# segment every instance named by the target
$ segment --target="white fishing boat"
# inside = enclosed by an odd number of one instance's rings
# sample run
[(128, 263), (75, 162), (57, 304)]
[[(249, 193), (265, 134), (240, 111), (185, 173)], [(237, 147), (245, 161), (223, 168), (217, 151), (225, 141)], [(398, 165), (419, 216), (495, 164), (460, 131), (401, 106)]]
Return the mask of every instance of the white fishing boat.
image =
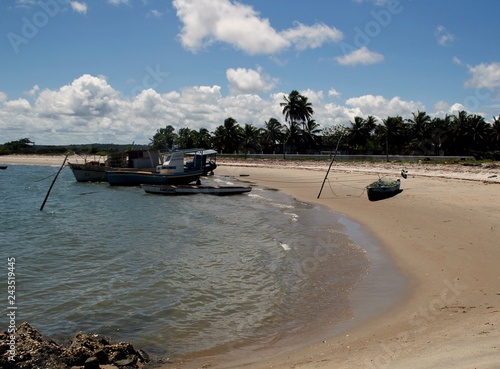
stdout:
[(250, 192), (252, 188), (248, 186), (215, 186), (193, 185), (150, 185), (142, 184), (141, 186), (146, 193), (165, 195), (180, 195), (203, 194), (217, 195), (219, 196), (234, 195), (246, 193)]

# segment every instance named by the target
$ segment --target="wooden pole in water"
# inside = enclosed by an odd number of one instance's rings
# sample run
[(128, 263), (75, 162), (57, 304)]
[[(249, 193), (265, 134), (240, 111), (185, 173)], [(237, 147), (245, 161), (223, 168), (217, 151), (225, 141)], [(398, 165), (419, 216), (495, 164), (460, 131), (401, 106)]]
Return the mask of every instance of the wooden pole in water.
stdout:
[(319, 199), (322, 192), (322, 190), (326, 181), (330, 170), (332, 166), (337, 154), (339, 145), (342, 137), (342, 135), (341, 135), (337, 143), (334, 155), (331, 161), (328, 169), (321, 187), (319, 193), (317, 197), (317, 199)]
[(63, 168), (68, 157), (70, 153), (67, 153), (61, 166), (55, 176), (50, 186), (43, 202), (40, 208), (40, 211), (42, 211), (48, 198), (52, 188), (54, 185), (57, 178), (59, 174)]

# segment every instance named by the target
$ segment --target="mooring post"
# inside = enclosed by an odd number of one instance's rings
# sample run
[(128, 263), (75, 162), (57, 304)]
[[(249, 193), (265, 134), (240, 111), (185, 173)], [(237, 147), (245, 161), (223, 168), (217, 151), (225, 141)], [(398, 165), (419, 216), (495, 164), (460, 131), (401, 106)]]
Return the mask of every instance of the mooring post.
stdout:
[(62, 164), (55, 176), (50, 186), (43, 202), (40, 208), (40, 211), (42, 211), (48, 198), (52, 188), (59, 174), (63, 168), (67, 159), (67, 158), (70, 154), (69, 151), (66, 155)]
[(322, 190), (327, 179), (329, 172), (336, 157), (338, 150), (339, 145), (342, 137), (342, 135), (341, 135), (337, 143), (334, 155), (331, 161), (328, 169), (321, 187), (319, 193), (317, 197), (317, 199), (319, 199), (322, 192)]

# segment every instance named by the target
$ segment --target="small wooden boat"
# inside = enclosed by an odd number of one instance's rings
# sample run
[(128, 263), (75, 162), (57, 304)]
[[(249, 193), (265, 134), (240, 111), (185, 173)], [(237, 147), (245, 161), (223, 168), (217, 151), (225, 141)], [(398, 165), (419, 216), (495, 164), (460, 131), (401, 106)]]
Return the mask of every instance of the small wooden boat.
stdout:
[(9, 166), (5, 165), (0, 164), (0, 170), (4, 170), (8, 168), (7, 167)]
[(250, 192), (252, 188), (244, 186), (216, 186), (194, 185), (153, 185), (141, 184), (141, 186), (146, 193), (166, 195), (179, 195), (202, 194), (206, 194), (222, 196), (240, 194)]
[(400, 179), (393, 180), (393, 179), (380, 178), (380, 179), (372, 183), (366, 187), (369, 200), (373, 200), (380, 199), (390, 197), (400, 192)]
[(86, 161), (85, 163), (70, 163), (68, 164), (75, 177), (78, 182), (107, 182), (106, 171), (140, 171), (155, 172), (158, 165), (162, 163), (162, 158), (159, 152), (147, 150), (130, 150), (123, 153), (111, 153), (103, 163), (101, 160)]

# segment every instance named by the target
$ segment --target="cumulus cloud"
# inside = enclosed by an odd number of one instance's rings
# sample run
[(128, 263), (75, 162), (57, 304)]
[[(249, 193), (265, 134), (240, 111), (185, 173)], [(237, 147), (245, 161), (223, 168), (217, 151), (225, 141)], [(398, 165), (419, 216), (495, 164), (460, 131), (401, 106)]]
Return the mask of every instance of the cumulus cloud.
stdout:
[(338, 57), (336, 59), (339, 64), (347, 66), (353, 66), (361, 64), (363, 65), (374, 64), (384, 61), (384, 56), (378, 53), (370, 51), (366, 46), (363, 47), (354, 51), (349, 54)]
[(231, 68), (226, 71), (226, 76), (229, 83), (229, 88), (232, 94), (259, 93), (271, 90), (275, 85), (275, 80), (268, 76), (263, 74), (260, 67), (256, 70), (243, 68), (239, 68), (235, 69)]
[(425, 111), (425, 108), (421, 102), (405, 101), (397, 96), (387, 100), (385, 97), (378, 95), (377, 96), (369, 94), (362, 96), (348, 99), (346, 102), (347, 105), (360, 109), (366, 116), (373, 115), (384, 119), (389, 116), (396, 116), (400, 115), (404, 117), (411, 115), (412, 112)]
[(340, 97), (340, 93), (335, 89), (333, 88), (328, 91), (328, 95), (333, 98), (337, 98)]
[(327, 42), (338, 42), (342, 37), (342, 33), (334, 28), (329, 27), (323, 24), (317, 24), (313, 26), (307, 26), (297, 23), (294, 27), (280, 33), (272, 27), (269, 20), (261, 17), (253, 8), (247, 5), (226, 0), (174, 0), (173, 4), (177, 11), (177, 15), (183, 24), (179, 37), (183, 47), (191, 51), (195, 52), (216, 42), (226, 43), (250, 55), (263, 54), (276, 54), (294, 45), (299, 51), (308, 48), (316, 48)]
[(73, 1), (70, 2), (71, 7), (74, 11), (79, 13), (82, 14), (86, 14), (88, 9), (87, 4), (83, 2)]
[[(212, 132), (229, 117), (233, 117), (242, 125), (248, 123), (260, 128), (271, 118), (275, 118), (285, 124), (280, 104), (289, 92), (275, 92), (266, 97), (247, 91), (261, 83), (267, 83), (260, 69), (228, 69), (228, 80), (233, 80), (242, 93), (223, 95), (221, 85), (187, 87), (180, 90), (161, 93), (151, 88), (144, 89), (134, 96), (125, 97), (112, 87), (104, 77), (85, 74), (68, 84), (55, 89), (33, 88), (27, 99), (9, 99), (5, 93), (0, 92), (0, 128), (4, 142), (28, 137), (40, 144), (117, 143), (148, 143), (158, 128), (171, 125), (178, 130), (185, 127), (195, 130), (205, 128)], [(422, 103), (404, 100), (399, 97), (388, 98), (372, 95), (352, 97), (344, 101), (339, 100), (340, 92), (332, 88), (326, 92), (308, 89), (298, 91), (313, 104), (314, 118), (323, 128), (338, 124), (348, 126), (355, 116), (373, 115), (381, 120), (391, 116), (411, 117), (411, 113), (426, 110)], [(463, 110), (461, 106), (442, 102), (440, 108), (448, 112)], [(333, 102), (324, 102), (325, 98), (336, 98)]]
[(41, 91), (36, 102), (36, 109), (41, 115), (50, 116), (55, 114), (81, 116), (103, 116), (112, 110), (114, 102), (118, 100), (118, 94), (106, 81), (103, 77), (96, 77), (86, 74), (71, 82), (71, 85), (64, 86), (56, 91), (48, 90), (48, 89)]
[(471, 78), (465, 82), (465, 88), (483, 88), (498, 92), (500, 92), (500, 62), (495, 63), (488, 64), (482, 63), (475, 66), (469, 66), (468, 70), (471, 75)]
[(294, 44), (296, 49), (301, 51), (310, 48), (314, 49), (322, 46), (323, 44), (331, 42), (335, 43), (340, 42), (343, 38), (343, 33), (337, 29), (333, 28), (321, 23), (316, 24), (312, 26), (306, 26), (296, 21), (296, 26), (282, 32), (282, 36), (293, 44)]

